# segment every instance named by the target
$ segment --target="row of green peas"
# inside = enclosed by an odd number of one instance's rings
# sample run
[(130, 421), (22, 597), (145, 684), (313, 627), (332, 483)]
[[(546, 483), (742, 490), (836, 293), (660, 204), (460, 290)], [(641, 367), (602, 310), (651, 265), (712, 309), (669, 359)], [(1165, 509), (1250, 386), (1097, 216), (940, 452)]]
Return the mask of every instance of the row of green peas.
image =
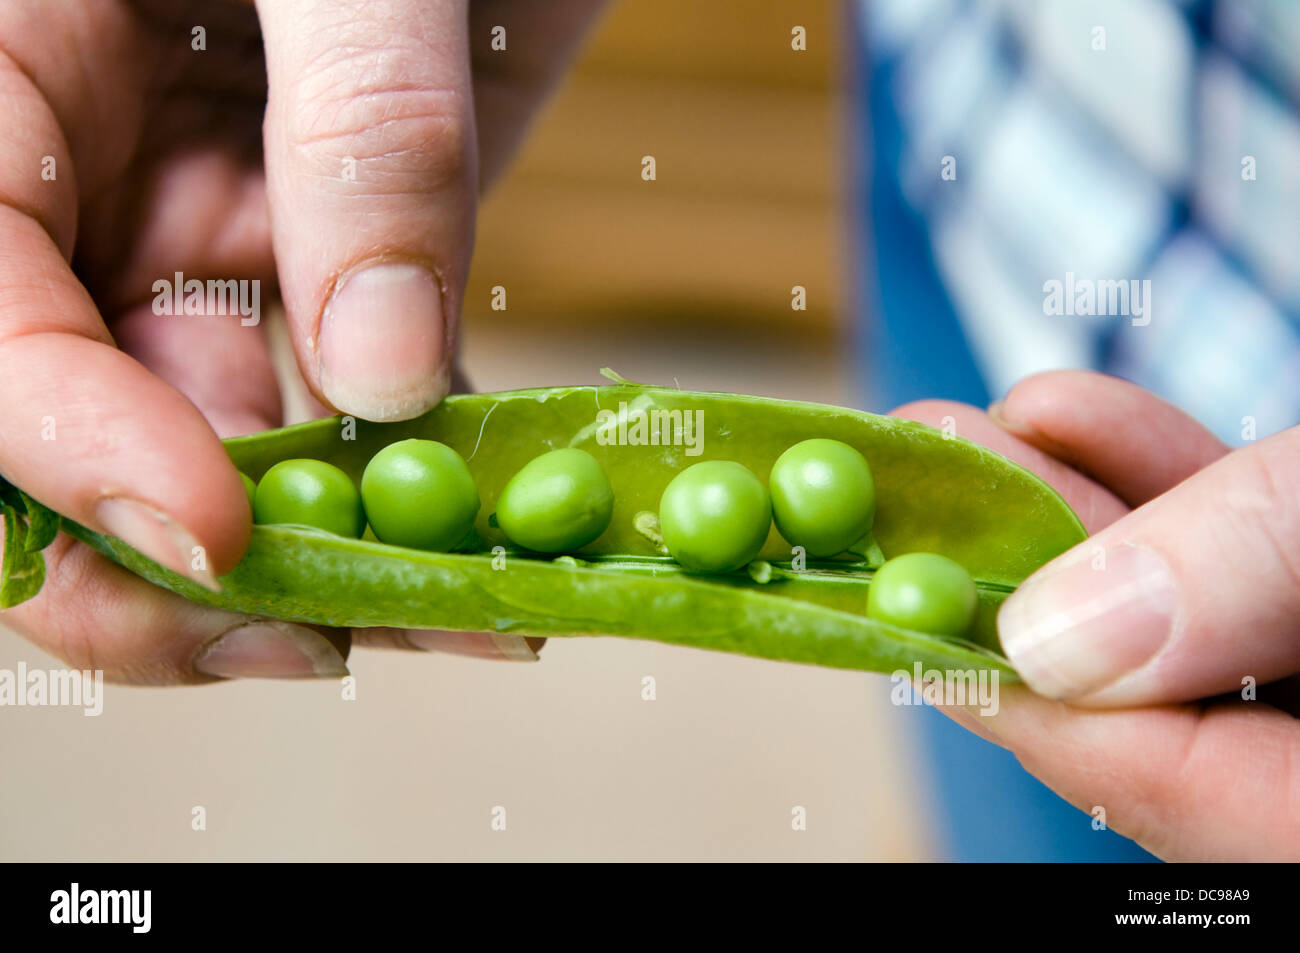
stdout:
[[(675, 476), (661, 495), (658, 518), (663, 541), (670, 555), (689, 572), (726, 573), (742, 568), (758, 556), (774, 519), (781, 536), (816, 559), (831, 557), (847, 551), (871, 532), (876, 506), (874, 479), (866, 459), (855, 448), (837, 440), (814, 438), (792, 445), (774, 462), (767, 485), (741, 463), (719, 460), (696, 463)], [(351, 538), (361, 538), (368, 523), (377, 540), (396, 546), (439, 552), (460, 548), (470, 539), (481, 502), (469, 465), (453, 448), (433, 440), (407, 439), (386, 446), (368, 461), (358, 490), (346, 472), (326, 462), (308, 459), (285, 460), (271, 467), (257, 484), (242, 474), (257, 523), (306, 525)], [(541, 553), (569, 553), (597, 539), (609, 527), (615, 494), (599, 460), (579, 448), (549, 451), (531, 460), (508, 481), (499, 498), (494, 522), (515, 546)], [(909, 553), (887, 561), (876, 571), (868, 591), (867, 615), (901, 628), (959, 637), (968, 631), (977, 612), (977, 588), (964, 567), (937, 553)]]

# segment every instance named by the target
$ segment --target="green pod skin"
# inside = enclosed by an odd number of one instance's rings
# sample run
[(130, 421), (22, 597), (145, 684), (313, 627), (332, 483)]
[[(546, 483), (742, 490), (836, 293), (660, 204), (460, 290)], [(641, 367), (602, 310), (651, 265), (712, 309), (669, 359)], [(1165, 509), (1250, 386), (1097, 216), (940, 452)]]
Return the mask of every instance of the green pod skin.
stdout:
[(591, 454), (577, 448), (566, 448), (549, 452), (533, 459), (512, 477), (503, 490), (497, 504), (496, 516), (499, 527), (510, 541), (524, 548), (543, 553), (573, 552), (597, 539), (609, 525), (613, 513), (614, 492), (601, 465)]
[(694, 464), (676, 476), (665, 489), (659, 503), (659, 520), (664, 543), (671, 555), (684, 567), (697, 572), (726, 573), (743, 567), (755, 558), (765, 543), (771, 526), (771, 506), (767, 490), (753, 473), (740, 463), (719, 460)]
[(254, 503), (256, 490), (256, 483), (245, 474), (240, 471), (239, 475), (243, 484), (251, 507)]
[(254, 522), (261, 525), (282, 524), (309, 526), (345, 537), (359, 538), (364, 532), (366, 523), (359, 494), (350, 477), (339, 468), (316, 459), (289, 459), (276, 464), (269, 469), (258, 483), (253, 500)]
[(808, 556), (819, 558), (835, 556), (861, 540), (871, 529), (875, 513), (875, 485), (869, 465), (861, 453), (843, 441), (816, 438), (796, 444), (783, 453), (773, 465), (769, 479), (773, 513), (778, 530), (790, 544), (804, 547)]
[(411, 438), (393, 443), (376, 453), (367, 464), (361, 479), (361, 496), (367, 520), (377, 539), (392, 545), (432, 551), (449, 551), (466, 539), (481, 505), (474, 477), (462, 456), (452, 448), (438, 441)]
[(975, 619), (978, 607), (977, 585), (963, 567), (944, 556), (928, 553), (910, 553), (888, 560), (876, 572), (868, 592), (867, 613), (869, 617), (900, 627), (942, 636), (961, 637), (967, 633)]
[[(308, 457), (330, 461), (357, 480), (372, 455), (395, 441), (415, 437), (443, 442), (466, 458), (484, 503), (474, 525), (479, 538), (468, 553), (425, 552), (283, 526), (254, 526), (246, 555), (213, 593), (141, 556), (122, 542), (63, 519), (64, 529), (139, 575), (198, 602), (242, 613), (331, 626), (387, 626), (548, 636), (615, 635), (788, 661), (889, 673), (914, 667), (996, 670), (1015, 678), (998, 651), (995, 612), (1008, 593), (1034, 570), (1087, 537), (1080, 521), (1050, 485), (992, 451), (918, 423), (831, 406), (619, 383), (451, 396), (420, 418), (385, 424), (329, 418), (225, 441), (235, 466), (255, 479), (285, 458)], [(655, 510), (667, 484), (686, 467), (703, 460), (733, 460), (763, 475), (789, 447), (814, 437), (843, 441), (870, 460), (878, 505), (872, 535), (888, 556), (932, 551), (963, 565), (976, 581), (979, 599), (975, 622), (963, 640), (898, 627), (864, 614), (873, 571), (850, 555), (793, 566), (789, 546), (773, 528), (757, 557), (771, 564), (771, 574), (692, 575), (666, 557), (638, 523), (638, 514)], [(537, 455), (566, 445), (586, 450), (600, 462), (616, 493), (610, 526), (581, 556), (550, 559), (513, 550), (501, 530), (487, 523), (509, 478)], [(628, 439), (646, 421), (692, 423), (655, 442)], [(34, 569), (16, 582), (14, 599), (29, 595)]]

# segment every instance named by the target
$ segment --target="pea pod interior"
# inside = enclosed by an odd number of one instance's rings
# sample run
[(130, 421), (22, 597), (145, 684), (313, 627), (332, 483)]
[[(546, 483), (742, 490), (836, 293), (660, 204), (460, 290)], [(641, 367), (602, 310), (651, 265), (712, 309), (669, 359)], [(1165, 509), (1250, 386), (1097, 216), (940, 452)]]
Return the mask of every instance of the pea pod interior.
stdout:
[[(471, 552), (424, 553), (290, 526), (255, 526), (247, 554), (214, 594), (152, 563), (120, 542), (65, 521), (65, 528), (144, 577), (201, 602), (272, 617), (344, 626), (395, 626), (554, 635), (621, 635), (837, 667), (885, 671), (914, 666), (1009, 669), (997, 653), (993, 614), (1004, 597), (1033, 570), (1086, 537), (1080, 521), (1053, 489), (1030, 473), (985, 448), (915, 423), (831, 406), (617, 383), (453, 396), (419, 419), (387, 425), (334, 417), (225, 442), (235, 466), (255, 479), (280, 460), (304, 456), (336, 464), (358, 481), (369, 458), (392, 442), (414, 436), (444, 442), (466, 457), (483, 499)], [(866, 456), (876, 480), (875, 540), (888, 557), (915, 551), (940, 552), (964, 566), (978, 582), (981, 608), (969, 641), (946, 639), (895, 628), (864, 616), (871, 571), (852, 556), (791, 566), (792, 550), (773, 528), (760, 556), (775, 568), (762, 584), (745, 571), (721, 577), (688, 574), (663, 556), (637, 526), (637, 514), (655, 510), (666, 483), (690, 464), (710, 459), (738, 460), (765, 481), (774, 459), (794, 443), (816, 436), (848, 442)], [(615, 490), (614, 514), (608, 530), (570, 558), (516, 552), (489, 520), (500, 492), (516, 470), (544, 451), (579, 446), (601, 461)]]

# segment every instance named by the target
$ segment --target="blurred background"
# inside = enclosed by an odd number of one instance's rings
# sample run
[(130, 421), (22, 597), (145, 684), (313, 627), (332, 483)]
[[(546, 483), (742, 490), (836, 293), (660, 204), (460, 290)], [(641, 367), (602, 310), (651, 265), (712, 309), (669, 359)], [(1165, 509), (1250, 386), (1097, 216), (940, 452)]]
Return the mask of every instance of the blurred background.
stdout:
[[(51, 707), (0, 710), (0, 857), (7, 859), (699, 859), (918, 860), (941, 856), (923, 761), (908, 739), (913, 712), (888, 705), (888, 679), (611, 639), (551, 639), (538, 664), (483, 663), (446, 655), (361, 651), (350, 658), (358, 698), (344, 702), (337, 685), (245, 681), (192, 690), (109, 687), (102, 717)], [(575, 70), (539, 121), (517, 162), (483, 207), (465, 308), (464, 363), (477, 390), (596, 381), (605, 364), (633, 380), (861, 406), (848, 330), (846, 188), (846, 8), (835, 2), (757, 3), (728, 0), (618, 0), (599, 24)], [(56, 665), (21, 640), (0, 632), (0, 667)], [(807, 28), (807, 51), (790, 48), (795, 25)], [(656, 181), (642, 181), (642, 156), (655, 156)], [(642, 701), (643, 677), (656, 678), (657, 700)], [(806, 288), (806, 311), (790, 308), (795, 285)], [(495, 286), (506, 288), (506, 311), (490, 308)], [(506, 808), (507, 830), (492, 830), (492, 810)], [(206, 809), (207, 829), (191, 830), (194, 807)], [(796, 806), (807, 811), (807, 830), (791, 830)]]

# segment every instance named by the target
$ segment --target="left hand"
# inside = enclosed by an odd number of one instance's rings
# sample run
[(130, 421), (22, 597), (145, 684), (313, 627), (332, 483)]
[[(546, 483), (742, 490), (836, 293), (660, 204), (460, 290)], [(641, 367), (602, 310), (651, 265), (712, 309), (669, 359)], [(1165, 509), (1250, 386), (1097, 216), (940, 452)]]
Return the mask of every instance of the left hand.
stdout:
[(1300, 426), (1232, 452), (1188, 415), (1134, 385), (1093, 372), (1049, 372), (1024, 380), (988, 412), (940, 400), (908, 404), (893, 414), (937, 425), (944, 416), (956, 418), (958, 434), (988, 446), (1032, 470), (1059, 489), (1094, 536), (1035, 573), (1001, 608), (998, 629), (1005, 653), (1029, 686), (1002, 687), (997, 714), (949, 707), (944, 712), (979, 735), (1014, 752), (1026, 769), (1084, 812), (1104, 808), (1106, 824), (1165, 859), (1300, 859), (1300, 723), (1288, 711), (1300, 663)]

